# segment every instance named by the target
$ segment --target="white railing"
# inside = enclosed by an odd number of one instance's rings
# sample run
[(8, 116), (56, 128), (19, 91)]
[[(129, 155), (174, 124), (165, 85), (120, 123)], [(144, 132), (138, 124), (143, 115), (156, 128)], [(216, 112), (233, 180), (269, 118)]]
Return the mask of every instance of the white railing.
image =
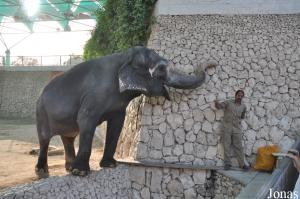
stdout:
[(5, 56), (1, 56), (0, 59), (0, 66), (51, 66), (72, 66), (77, 64), (83, 62), (83, 56), (81, 55), (50, 55), (48, 56), (11, 56), (9, 62), (8, 59), (7, 61)]

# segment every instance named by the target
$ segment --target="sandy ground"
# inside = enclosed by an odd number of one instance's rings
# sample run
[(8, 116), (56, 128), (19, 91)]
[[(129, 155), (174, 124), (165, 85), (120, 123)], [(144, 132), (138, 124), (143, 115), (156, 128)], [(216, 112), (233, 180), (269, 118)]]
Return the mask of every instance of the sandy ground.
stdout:
[[(6, 188), (30, 182), (37, 180), (34, 170), (38, 155), (30, 155), (29, 152), (33, 149), (38, 147), (37, 137), (35, 128), (34, 124), (21, 121), (10, 121), (0, 120), (0, 190)], [(64, 175), (68, 175), (64, 167), (65, 160), (64, 159), (64, 155), (54, 155), (49, 157), (48, 161), (50, 176)], [(102, 147), (97, 147), (100, 149), (93, 149), (92, 155), (90, 161), (90, 165), (92, 170), (99, 170), (99, 162), (102, 157)], [(60, 141), (59, 137), (55, 138), (51, 141), (50, 145), (56, 146), (59, 150), (63, 148)]]

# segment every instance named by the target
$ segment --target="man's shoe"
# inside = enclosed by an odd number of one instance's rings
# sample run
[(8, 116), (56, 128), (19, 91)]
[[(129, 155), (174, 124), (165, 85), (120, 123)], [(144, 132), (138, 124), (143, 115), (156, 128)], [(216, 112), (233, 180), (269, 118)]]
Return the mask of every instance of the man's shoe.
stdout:
[(245, 165), (241, 168), (245, 171), (248, 171), (252, 168), (249, 166)]
[(225, 164), (224, 166), (224, 170), (229, 170), (231, 167), (231, 165), (229, 164)]

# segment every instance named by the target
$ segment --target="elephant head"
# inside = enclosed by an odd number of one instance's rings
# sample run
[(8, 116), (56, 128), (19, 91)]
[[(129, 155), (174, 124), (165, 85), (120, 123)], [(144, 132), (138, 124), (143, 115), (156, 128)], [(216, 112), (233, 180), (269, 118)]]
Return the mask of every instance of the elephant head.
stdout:
[[(193, 89), (198, 87), (202, 85), (205, 80), (205, 73), (202, 69), (201, 71), (196, 71), (196, 76), (192, 75), (188, 75), (176, 70), (171, 67), (169, 61), (168, 61), (160, 56), (153, 50), (143, 47), (134, 47), (129, 49), (126, 53), (126, 60), (119, 70), (119, 84), (120, 92), (131, 91), (137, 91), (142, 93), (148, 96), (163, 96), (169, 100), (170, 98), (165, 86), (169, 86), (174, 88), (185, 89)], [(207, 65), (207, 67), (212, 67), (216, 66), (215, 62)]]

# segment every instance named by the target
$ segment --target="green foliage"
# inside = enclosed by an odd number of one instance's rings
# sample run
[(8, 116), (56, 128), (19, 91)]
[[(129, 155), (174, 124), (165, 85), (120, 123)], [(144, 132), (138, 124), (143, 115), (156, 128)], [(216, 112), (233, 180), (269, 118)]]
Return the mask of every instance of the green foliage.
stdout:
[(97, 12), (97, 24), (95, 29), (92, 34), (92, 37), (89, 39), (84, 48), (84, 59), (90, 59), (95, 57), (113, 53), (137, 45), (146, 45), (147, 39), (150, 32), (151, 16), (156, 0), (107, 0), (106, 4), (103, 10)]

